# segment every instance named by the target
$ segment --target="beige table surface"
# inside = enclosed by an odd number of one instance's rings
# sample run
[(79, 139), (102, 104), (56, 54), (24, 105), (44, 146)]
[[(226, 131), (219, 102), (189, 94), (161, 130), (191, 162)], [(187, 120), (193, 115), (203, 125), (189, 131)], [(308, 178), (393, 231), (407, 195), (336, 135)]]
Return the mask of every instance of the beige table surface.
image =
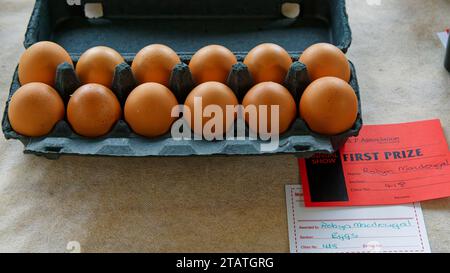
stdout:
[[(17, 141), (6, 141), (1, 136), (0, 145), (0, 251), (43, 252), (65, 252), (68, 241), (79, 241), (83, 252), (107, 251), (156, 252), (289, 252), (284, 185), (298, 183), (299, 177), (296, 161), (293, 156), (251, 157), (152, 158), (93, 158), (67, 156), (54, 161), (22, 153), (23, 145)], [(410, 121), (440, 117), (446, 134), (450, 134), (450, 74), (443, 69), (444, 50), (435, 33), (450, 25), (450, 0), (348, 0), (348, 8), (353, 34), (353, 42), (348, 55), (356, 65), (361, 88), (364, 122), (370, 124)], [(0, 93), (2, 110), (7, 96), (12, 74), (23, 49), (22, 42), (34, 0), (0, 0)], [(436, 252), (450, 252), (450, 199), (422, 202), (432, 250)], [(382, 4), (370, 6), (368, 2)]]

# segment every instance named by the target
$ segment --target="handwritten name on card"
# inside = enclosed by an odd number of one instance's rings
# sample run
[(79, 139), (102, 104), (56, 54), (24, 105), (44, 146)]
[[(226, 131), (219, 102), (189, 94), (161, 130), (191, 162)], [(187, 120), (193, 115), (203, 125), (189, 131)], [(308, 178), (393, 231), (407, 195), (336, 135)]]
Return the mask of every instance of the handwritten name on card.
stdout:
[(305, 191), (305, 206), (315, 206), (388, 205), (409, 203), (450, 196), (450, 155), (445, 137), (439, 120), (424, 121), (400, 124), (378, 125), (364, 125), (359, 136), (351, 138), (338, 153), (331, 155), (316, 155), (306, 160), (299, 160), (299, 165), (302, 183)]
[(395, 206), (371, 207), (327, 208), (305, 208), (302, 189), (301, 185), (286, 185), (286, 196), (288, 212), (288, 221), (291, 253), (350, 252), (384, 252), (388, 253), (399, 252), (416, 252), (421, 253), (430, 252), (429, 244), (423, 219), (421, 208), (419, 203)]

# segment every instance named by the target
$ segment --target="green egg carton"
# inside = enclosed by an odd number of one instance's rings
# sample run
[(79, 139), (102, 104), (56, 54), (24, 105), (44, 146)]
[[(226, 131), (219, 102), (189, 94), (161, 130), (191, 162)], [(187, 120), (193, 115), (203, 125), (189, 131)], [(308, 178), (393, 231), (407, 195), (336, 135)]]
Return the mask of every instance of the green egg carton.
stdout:
[[(101, 45), (113, 48), (123, 55), (126, 62), (117, 66), (112, 89), (123, 105), (129, 92), (136, 86), (130, 67), (131, 62), (138, 51), (149, 44), (158, 43), (167, 45), (176, 51), (182, 60), (172, 71), (170, 86), (181, 105), (194, 85), (188, 64), (193, 54), (204, 45), (217, 44), (225, 46), (235, 54), (239, 62), (234, 65), (226, 83), (235, 93), (240, 101), (253, 83), (248, 69), (242, 62), (248, 51), (262, 43), (275, 43), (286, 49), (294, 61), (285, 80), (284, 84), (298, 103), (300, 96), (309, 83), (306, 66), (297, 61), (302, 51), (312, 44), (323, 42), (332, 43), (346, 53), (351, 43), (351, 33), (344, 0), (291, 0), (287, 1), (273, 0), (268, 1), (250, 0), (200, 0), (196, 1), (174, 0), (126, 0), (96, 0), (37, 0), (26, 32), (24, 44), (25, 49), (39, 41), (52, 41), (64, 47), (76, 63), (83, 52), (92, 47)], [(211, 141), (201, 140), (175, 140), (168, 134), (152, 139), (142, 137), (134, 133), (123, 119), (119, 120), (109, 134), (98, 138), (87, 138), (76, 134), (66, 120), (60, 121), (49, 135), (42, 137), (29, 137), (18, 134), (11, 127), (7, 114), (10, 98), (20, 86), (16, 69), (14, 74), (2, 122), (3, 131), (6, 139), (19, 139), (25, 146), (24, 152), (43, 156), (53, 159), (65, 154), (100, 156), (129, 156), (134, 157), (157, 156), (246, 155), (279, 154), (292, 154), (298, 157), (309, 157), (317, 153), (332, 153), (344, 144), (349, 137), (357, 136), (362, 125), (359, 89), (354, 65), (350, 61), (351, 71), (350, 83), (358, 97), (359, 107), (358, 116), (353, 128), (337, 136), (326, 136), (313, 133), (299, 116), (288, 131), (280, 135), (278, 148), (272, 151), (261, 150), (261, 145), (268, 142), (260, 139), (228, 139)], [(62, 64), (58, 67), (55, 86), (65, 103), (80, 84), (72, 66), (68, 64)], [(299, 15), (293, 19), (283, 15), (282, 8), (285, 3), (298, 5)], [(85, 12), (89, 6), (94, 5), (98, 13), (93, 16)]]

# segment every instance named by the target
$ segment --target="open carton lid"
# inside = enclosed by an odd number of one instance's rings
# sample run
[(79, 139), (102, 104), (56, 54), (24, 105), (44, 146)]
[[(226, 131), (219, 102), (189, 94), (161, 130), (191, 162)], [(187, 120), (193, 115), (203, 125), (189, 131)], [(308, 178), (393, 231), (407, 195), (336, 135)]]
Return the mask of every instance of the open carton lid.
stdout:
[[(251, 0), (198, 0), (194, 1), (178, 0), (129, 0), (125, 1), (121, 0), (37, 0), (27, 31), (24, 44), (26, 48), (39, 41), (46, 40), (53, 41), (61, 45), (76, 59), (86, 50), (94, 46), (103, 45), (114, 48), (129, 61), (141, 48), (153, 43), (165, 44), (174, 49), (182, 58), (187, 59), (201, 47), (212, 44), (220, 44), (230, 49), (242, 60), (246, 53), (256, 45), (269, 42), (275, 43), (283, 47), (295, 57), (310, 45), (321, 42), (331, 43), (346, 52), (351, 42), (351, 33), (346, 12), (344, 0), (273, 0), (269, 1)], [(294, 18), (287, 18), (293, 14), (298, 16)], [(284, 12), (290, 9), (290, 14)]]

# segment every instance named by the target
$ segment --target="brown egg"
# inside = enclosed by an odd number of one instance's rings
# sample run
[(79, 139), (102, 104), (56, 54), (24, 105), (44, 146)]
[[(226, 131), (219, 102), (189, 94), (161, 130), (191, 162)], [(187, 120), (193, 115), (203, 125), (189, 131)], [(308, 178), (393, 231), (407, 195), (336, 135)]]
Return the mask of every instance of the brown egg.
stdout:
[(270, 81), (282, 84), (283, 83), (291, 65), (292, 65), (292, 60), (288, 52), (278, 45), (270, 43), (265, 43), (257, 46), (250, 51), (244, 59), (244, 63), (248, 68), (255, 84), (257, 83)]
[(326, 43), (320, 43), (311, 46), (304, 51), (301, 55), (299, 61), (303, 63), (307, 66), (308, 73), (311, 81), (314, 81), (319, 78), (328, 76), (337, 77), (347, 82), (349, 82), (351, 74), (350, 70), (350, 66), (346, 56), (340, 49), (333, 45)]
[(121, 108), (118, 100), (113, 92), (106, 87), (99, 84), (86, 84), (77, 89), (72, 95), (68, 103), (67, 110), (67, 118), (74, 131), (80, 135), (88, 137), (97, 137), (107, 134), (119, 119), (121, 115)]
[(144, 48), (137, 53), (134, 59), (131, 67), (135, 77), (139, 84), (147, 82), (156, 82), (169, 87), (169, 80), (173, 69), (175, 65), (181, 62), (177, 54), (170, 48), (164, 45), (158, 44), (153, 44)]
[(18, 133), (26, 136), (35, 137), (43, 136), (47, 134), (52, 130), (56, 123), (64, 118), (65, 110), (64, 104), (57, 91), (47, 84), (34, 82), (26, 84), (19, 88), (12, 96), (9, 104), (8, 113), (8, 118), (13, 129)]
[[(255, 117), (257, 121), (256, 124), (250, 122), (250, 116), (246, 112), (245, 119), (250, 129), (254, 132), (261, 133), (261, 128), (258, 128), (259, 119), (262, 119), (263, 124), (267, 124), (267, 133), (271, 133), (273, 125), (271, 123), (271, 105), (279, 105), (279, 135), (287, 131), (297, 115), (296, 103), (289, 91), (283, 86), (274, 82), (262, 82), (251, 88), (244, 97), (243, 102), (244, 109), (249, 106), (252, 105), (256, 106), (257, 117)], [(261, 116), (259, 106), (263, 106), (267, 106), (267, 115)]]
[(328, 135), (336, 135), (344, 132), (350, 129), (353, 125), (357, 117), (358, 109), (358, 101), (354, 90), (347, 82), (335, 77), (323, 77), (310, 84), (304, 92), (300, 101), (300, 115), (307, 123), (311, 130), (318, 133)]
[(22, 85), (32, 82), (40, 82), (51, 86), (55, 86), (55, 82), (57, 66), (65, 62), (73, 65), (71, 58), (65, 49), (55, 43), (47, 41), (43, 41), (34, 44), (23, 53), (19, 61), (18, 72), (19, 80)]
[(158, 83), (145, 83), (135, 88), (129, 95), (124, 106), (124, 113), (125, 119), (132, 129), (138, 134), (148, 137), (154, 137), (162, 135), (169, 131), (172, 124), (176, 118), (171, 116), (172, 108), (178, 105), (177, 99), (169, 89), (163, 85)]
[(80, 80), (83, 84), (92, 83), (97, 83), (105, 86), (111, 88), (113, 80), (115, 69), (116, 66), (124, 62), (123, 58), (118, 52), (111, 48), (103, 46), (98, 46), (90, 49), (83, 53), (80, 58), (76, 65), (76, 72)]
[[(185, 119), (196, 135), (205, 136), (209, 138), (218, 138), (224, 135), (231, 127), (237, 115), (235, 114), (232, 120), (226, 118), (226, 106), (238, 106), (238, 101), (232, 90), (224, 84), (217, 82), (206, 82), (195, 87), (186, 98), (185, 105), (190, 111), (190, 118)], [(194, 117), (194, 111), (204, 110), (209, 105), (218, 105), (222, 110), (223, 115), (222, 128), (215, 126), (213, 134), (204, 134), (203, 131), (205, 124), (213, 117), (203, 117), (202, 120), (201, 128), (195, 128)], [(197, 110), (194, 106), (194, 98), (197, 97), (202, 98), (202, 109)]]
[(189, 63), (189, 67), (192, 74), (194, 80), (196, 84), (199, 84), (210, 81), (214, 81), (218, 82), (225, 83), (231, 70), (233, 65), (237, 63), (237, 60), (235, 56), (231, 51), (224, 47), (219, 45), (210, 45), (202, 48), (195, 53), (192, 57)]

